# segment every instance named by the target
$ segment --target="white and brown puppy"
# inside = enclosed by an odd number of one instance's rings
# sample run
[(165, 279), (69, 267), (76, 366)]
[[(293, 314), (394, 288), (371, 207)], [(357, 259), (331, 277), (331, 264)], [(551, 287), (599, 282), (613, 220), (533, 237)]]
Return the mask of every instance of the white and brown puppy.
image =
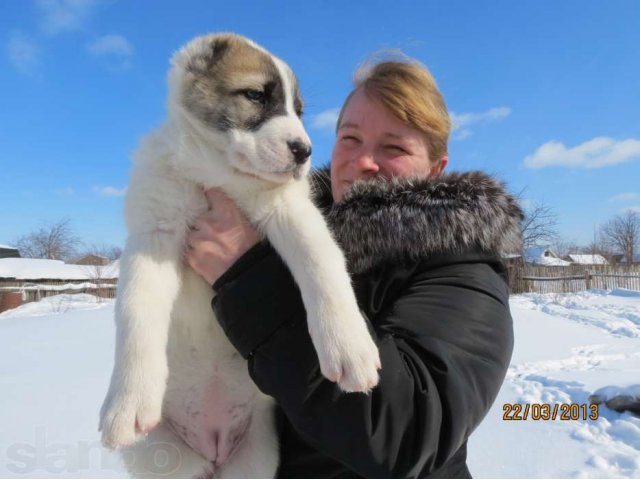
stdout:
[(112, 448), (125, 446), (123, 458), (133, 476), (158, 476), (273, 477), (278, 463), (277, 441), (272, 418), (272, 401), (259, 392), (248, 376), (246, 364), (229, 343), (211, 312), (212, 288), (182, 263), (189, 224), (207, 208), (202, 188), (222, 187), (285, 260), (301, 290), (311, 336), (318, 355), (322, 374), (346, 391), (369, 391), (378, 381), (379, 356), (357, 306), (342, 254), (331, 236), (321, 215), (310, 200), (310, 190), (306, 175), (310, 167), (310, 142), (300, 119), (302, 104), (295, 76), (285, 63), (242, 36), (222, 34), (196, 38), (174, 56), (169, 76), (168, 118), (163, 125), (144, 139), (137, 153), (126, 199), (126, 220), (129, 234), (123, 255), (116, 310), (116, 353), (110, 387), (101, 411), (100, 427), (104, 444)]

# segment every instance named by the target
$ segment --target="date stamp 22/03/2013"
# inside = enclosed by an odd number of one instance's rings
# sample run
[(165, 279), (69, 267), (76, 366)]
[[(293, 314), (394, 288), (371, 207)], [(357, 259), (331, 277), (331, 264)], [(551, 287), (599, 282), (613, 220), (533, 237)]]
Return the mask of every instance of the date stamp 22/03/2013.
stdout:
[(567, 404), (557, 403), (555, 404), (541, 403), (522, 404), (518, 403), (505, 403), (503, 406), (503, 420), (508, 421), (515, 421), (532, 420), (536, 421), (543, 420), (597, 420), (599, 417), (599, 405), (594, 403), (588, 404)]

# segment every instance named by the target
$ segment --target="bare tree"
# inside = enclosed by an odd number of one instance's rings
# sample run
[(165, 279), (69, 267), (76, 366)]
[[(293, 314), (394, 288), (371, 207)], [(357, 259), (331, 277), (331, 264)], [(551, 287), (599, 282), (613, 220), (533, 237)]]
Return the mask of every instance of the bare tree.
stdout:
[(119, 259), (122, 253), (122, 248), (118, 246), (105, 244), (90, 244), (83, 249), (80, 256), (89, 255), (93, 255), (100, 256), (106, 258), (111, 262)]
[(530, 207), (525, 209), (525, 217), (522, 223), (523, 247), (525, 250), (537, 246), (549, 245), (557, 241), (558, 236), (556, 228), (558, 223), (558, 217), (551, 207), (543, 203), (533, 203)]
[(628, 262), (632, 262), (634, 253), (640, 242), (640, 217), (637, 212), (628, 211), (627, 212), (616, 216), (603, 225), (601, 229), (601, 235), (607, 244), (624, 254)]
[(607, 259), (610, 263), (613, 255), (611, 248), (606, 245), (601, 239), (596, 239), (583, 248), (583, 252), (586, 254), (595, 255), (600, 255), (606, 259)]
[(86, 273), (88, 278), (93, 285), (89, 288), (92, 288), (91, 292), (97, 297), (98, 303), (100, 303), (106, 298), (113, 298), (113, 294), (115, 293), (115, 284), (113, 281), (113, 271), (109, 265), (84, 265), (83, 268)]
[(70, 220), (67, 218), (39, 228), (26, 235), (18, 238), (14, 243), (22, 257), (62, 260), (68, 259), (74, 255), (78, 246), (81, 242), (79, 237), (75, 233), (71, 226)]
[(581, 250), (581, 249), (575, 241), (571, 240), (566, 240), (556, 237), (553, 241), (549, 243), (551, 250), (557, 255), (561, 258), (569, 254), (575, 253)]

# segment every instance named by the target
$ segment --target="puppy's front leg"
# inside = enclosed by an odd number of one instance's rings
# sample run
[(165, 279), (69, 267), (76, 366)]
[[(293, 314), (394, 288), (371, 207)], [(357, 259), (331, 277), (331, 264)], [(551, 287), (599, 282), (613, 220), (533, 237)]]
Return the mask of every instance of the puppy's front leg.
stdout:
[(347, 270), (344, 256), (332, 237), (322, 215), (308, 198), (297, 197), (284, 200), (261, 225), (272, 244), (286, 262), (299, 286), (307, 313), (308, 328), (319, 358), (321, 371), (325, 377), (337, 383), (344, 391), (368, 391), (377, 384), (380, 365), (378, 350), (370, 335), (365, 322), (360, 313)]
[(128, 238), (120, 263), (120, 275), (116, 305), (116, 341), (115, 364), (108, 393), (100, 412), (100, 428), (104, 445), (113, 448), (134, 443), (138, 435), (151, 429), (160, 422), (162, 405), (168, 374), (166, 347), (172, 307), (177, 294), (180, 282), (181, 254), (182, 243), (174, 234), (162, 233), (140, 234)]

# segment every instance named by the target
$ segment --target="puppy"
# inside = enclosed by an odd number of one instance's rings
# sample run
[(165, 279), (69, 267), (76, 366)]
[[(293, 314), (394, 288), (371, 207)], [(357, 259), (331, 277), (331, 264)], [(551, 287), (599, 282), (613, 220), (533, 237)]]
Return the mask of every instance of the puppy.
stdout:
[(169, 75), (168, 118), (164, 124), (145, 138), (136, 154), (125, 204), (128, 238), (120, 263), (121, 272), (116, 308), (116, 345), (114, 370), (100, 417), (103, 444), (112, 448), (123, 447), (124, 461), (131, 475), (147, 477), (274, 477), (278, 462), (278, 450), (272, 415), (272, 400), (259, 392), (248, 376), (246, 364), (227, 340), (211, 310), (212, 288), (182, 263), (189, 224), (207, 209), (203, 189), (219, 186), (232, 198), (284, 259), (300, 288), (307, 315), (308, 328), (319, 359), (322, 374), (346, 392), (366, 392), (378, 382), (379, 355), (357, 306), (343, 258), (318, 210), (312, 205), (308, 180), (311, 146), (301, 121), (302, 105), (297, 80), (285, 63), (248, 39), (230, 33), (197, 37), (174, 55)]

